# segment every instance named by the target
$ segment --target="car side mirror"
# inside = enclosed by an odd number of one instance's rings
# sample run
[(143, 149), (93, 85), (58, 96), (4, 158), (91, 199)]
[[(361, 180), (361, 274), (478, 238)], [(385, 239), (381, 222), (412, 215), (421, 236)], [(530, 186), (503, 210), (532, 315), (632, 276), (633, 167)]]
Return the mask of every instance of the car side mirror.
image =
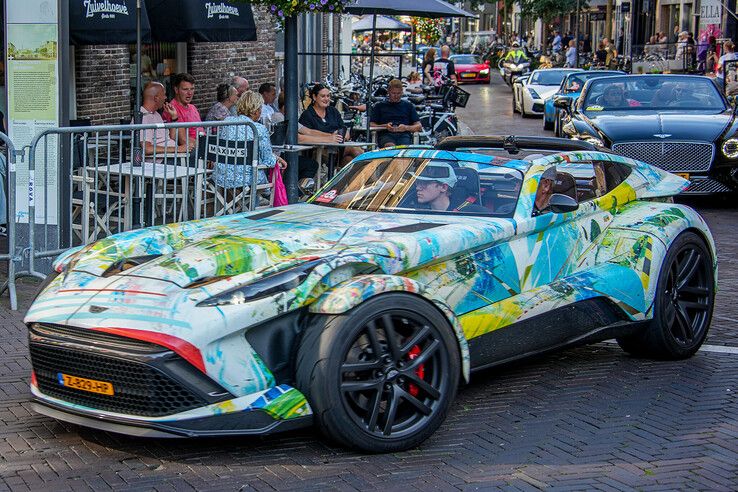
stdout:
[(552, 195), (549, 201), (549, 206), (550, 210), (554, 213), (563, 213), (570, 212), (574, 211), (578, 209), (578, 202), (574, 199), (567, 195), (557, 193)]
[(556, 96), (553, 103), (556, 108), (568, 111), (570, 110), (573, 100), (571, 97), (563, 96)]

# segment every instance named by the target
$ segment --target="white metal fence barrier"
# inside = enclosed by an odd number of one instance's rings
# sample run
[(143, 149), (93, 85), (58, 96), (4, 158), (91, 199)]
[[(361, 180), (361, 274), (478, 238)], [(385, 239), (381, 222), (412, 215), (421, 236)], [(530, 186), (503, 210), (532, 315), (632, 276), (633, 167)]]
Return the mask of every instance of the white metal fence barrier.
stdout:
[[(21, 276), (44, 277), (53, 258), (71, 247), (85, 245), (110, 235), (134, 229), (229, 214), (272, 205), (274, 180), (268, 179), (266, 172), (273, 160), (263, 140), (260, 149), (257, 127), (250, 121), (219, 122), (72, 127), (47, 130), (35, 136), (28, 149), (28, 187), (26, 213), (16, 213), (16, 159), (18, 155), (8, 137), (0, 133), (0, 139), (8, 146), (8, 217), (16, 219), (8, 221), (8, 253), (0, 256), (0, 260), (8, 261), (8, 277), (5, 286), (10, 292), (12, 309), (16, 309), (15, 279)], [(16, 271), (18, 261), (26, 263), (26, 270)]]
[(18, 151), (12, 142), (6, 134), (0, 132), (0, 145), (5, 147), (4, 151), (0, 153), (0, 220), (5, 221), (7, 238), (7, 253), (0, 253), (0, 261), (7, 261), (7, 278), (0, 288), (0, 295), (8, 290), (10, 299), (11, 309), (17, 309), (16, 278), (16, 268), (21, 252), (16, 246), (15, 208), (16, 198), (16, 192), (14, 184), (16, 178), (17, 160), (23, 158), (23, 150)]

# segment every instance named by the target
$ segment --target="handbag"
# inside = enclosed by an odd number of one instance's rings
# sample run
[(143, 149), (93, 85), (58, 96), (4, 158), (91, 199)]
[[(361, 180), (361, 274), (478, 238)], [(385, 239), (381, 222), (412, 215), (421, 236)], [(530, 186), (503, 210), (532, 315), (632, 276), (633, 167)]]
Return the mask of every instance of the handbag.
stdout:
[(277, 207), (287, 205), (289, 204), (287, 196), (286, 188), (283, 181), (281, 171), (278, 165), (275, 165), (270, 171), (270, 179), (273, 183), (273, 191), (274, 195), (273, 200), (273, 206)]

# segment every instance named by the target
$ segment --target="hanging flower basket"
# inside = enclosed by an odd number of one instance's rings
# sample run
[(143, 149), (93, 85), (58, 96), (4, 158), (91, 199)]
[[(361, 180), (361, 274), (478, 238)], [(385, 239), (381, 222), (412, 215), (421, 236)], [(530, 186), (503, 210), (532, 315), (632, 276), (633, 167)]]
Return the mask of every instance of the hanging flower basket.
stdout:
[(431, 45), (435, 45), (440, 40), (444, 33), (445, 22), (441, 19), (430, 19), (413, 17), (411, 19), (411, 23), (415, 28), (416, 33), (420, 36), (422, 41), (426, 44)]
[(250, 4), (264, 6), (277, 20), (280, 26), (283, 26), (285, 18), (303, 13), (341, 13), (345, 6), (352, 0), (251, 0)]

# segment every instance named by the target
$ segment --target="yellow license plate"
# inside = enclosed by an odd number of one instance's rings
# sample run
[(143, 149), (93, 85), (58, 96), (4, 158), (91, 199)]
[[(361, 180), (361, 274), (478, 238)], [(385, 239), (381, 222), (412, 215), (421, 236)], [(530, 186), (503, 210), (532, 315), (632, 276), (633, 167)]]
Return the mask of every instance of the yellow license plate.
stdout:
[(59, 384), (63, 386), (89, 392), (108, 395), (112, 396), (114, 393), (113, 385), (108, 382), (101, 381), (69, 375), (61, 373), (57, 374)]
[(460, 75), (464, 78), (474, 78), (476, 75), (473, 73), (463, 73)]
[(688, 180), (690, 179), (690, 174), (688, 173), (675, 173), (676, 175)]

